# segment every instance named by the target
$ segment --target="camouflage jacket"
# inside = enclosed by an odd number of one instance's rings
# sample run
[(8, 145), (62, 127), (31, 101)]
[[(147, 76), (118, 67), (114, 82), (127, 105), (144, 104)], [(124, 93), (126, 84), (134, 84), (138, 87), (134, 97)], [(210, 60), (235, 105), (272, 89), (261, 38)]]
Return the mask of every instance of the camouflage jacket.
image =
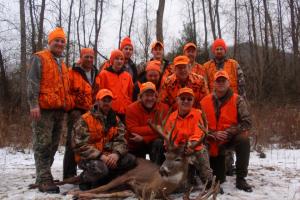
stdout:
[[(125, 133), (125, 127), (123, 124), (112, 110), (105, 116), (95, 105), (90, 112), (83, 115), (75, 124), (73, 128), (73, 133), (72, 144), (74, 151), (82, 157), (89, 158), (93, 158), (93, 156), (86, 154), (92, 154), (99, 156), (104, 153), (111, 152), (117, 153), (120, 157), (127, 153), (127, 146), (126, 141), (124, 137)], [(96, 129), (96, 133), (91, 131), (91, 125), (87, 123), (84, 117), (86, 114), (90, 114), (95, 122), (98, 123), (95, 125), (102, 128)]]

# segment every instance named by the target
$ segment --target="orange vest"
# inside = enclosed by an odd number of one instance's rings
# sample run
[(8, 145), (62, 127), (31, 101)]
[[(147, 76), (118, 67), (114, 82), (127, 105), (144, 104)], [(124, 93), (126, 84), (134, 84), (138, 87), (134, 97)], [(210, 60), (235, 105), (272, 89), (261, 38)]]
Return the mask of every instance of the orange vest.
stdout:
[(88, 110), (90, 109), (93, 103), (93, 89), (91, 85), (85, 80), (84, 79), (80, 73), (76, 71), (71, 69), (69, 72), (70, 86), (70, 92), (73, 97), (76, 109), (77, 108), (79, 108), (87, 111)]
[(204, 67), (200, 64), (196, 62), (194, 62), (196, 63), (192, 66), (191, 71), (192, 72), (194, 73), (202, 76), (205, 77), (205, 71)]
[(125, 114), (125, 110), (128, 105), (132, 103), (133, 88), (133, 84), (131, 76), (128, 72), (125, 71), (120, 74), (118, 74), (111, 72), (107, 70), (104, 70), (100, 72), (99, 77), (100, 84), (99, 88), (102, 89), (107, 89), (111, 90), (116, 99), (113, 99), (112, 103), (112, 107), (114, 111), (121, 114)]
[[(191, 141), (195, 142), (201, 140), (204, 134), (202, 130), (198, 127), (198, 123), (203, 124), (202, 114), (201, 110), (193, 108), (192, 109), (188, 115), (183, 118), (178, 115), (178, 110), (172, 113), (171, 114), (168, 119), (165, 126), (165, 131), (166, 135), (170, 130), (171, 132), (173, 125), (174, 129), (172, 133), (172, 138), (175, 139), (174, 144), (177, 145), (183, 145), (187, 142), (191, 142)], [(194, 149), (198, 151), (203, 148), (203, 144), (201, 144)]]
[[(213, 95), (211, 94), (203, 98), (201, 102), (201, 107), (203, 111), (206, 115), (208, 123), (208, 127), (210, 131), (223, 131), (227, 129), (232, 126), (236, 126), (238, 123), (238, 118), (237, 103), (238, 95), (234, 93), (232, 97), (220, 108), (220, 113), (219, 118), (217, 121), (216, 117), (214, 105), (213, 100)], [(214, 141), (209, 141), (210, 147), (209, 151), (211, 156), (217, 156), (218, 154), (218, 145), (222, 143)]]
[[(101, 122), (97, 119), (89, 112), (88, 112), (83, 115), (82, 116), (83, 121), (84, 120), (88, 127), (89, 137), (87, 144), (92, 146), (94, 147), (101, 152), (103, 152), (105, 145), (106, 144), (112, 140), (117, 134), (117, 127), (113, 127), (109, 129), (108, 133), (104, 133), (104, 128)], [(76, 152), (75, 159), (77, 163), (80, 161), (80, 155), (77, 153)]]
[[(235, 60), (231, 59), (227, 59), (224, 63), (223, 71), (224, 69), (228, 74), (229, 75), (230, 87), (232, 88), (233, 92), (238, 94), (238, 81), (237, 68), (238, 64)], [(212, 59), (204, 64), (204, 67), (206, 72), (206, 76), (210, 92), (212, 92), (214, 87), (214, 76), (217, 71), (217, 69), (214, 61)]]
[(72, 97), (69, 93), (69, 85), (68, 70), (63, 61), (61, 67), (61, 73), (59, 67), (55, 59), (52, 54), (49, 50), (44, 50), (42, 51), (35, 53), (41, 60), (42, 69), (40, 85), (39, 103), (40, 109), (63, 109), (67, 111), (73, 108), (74, 104)]

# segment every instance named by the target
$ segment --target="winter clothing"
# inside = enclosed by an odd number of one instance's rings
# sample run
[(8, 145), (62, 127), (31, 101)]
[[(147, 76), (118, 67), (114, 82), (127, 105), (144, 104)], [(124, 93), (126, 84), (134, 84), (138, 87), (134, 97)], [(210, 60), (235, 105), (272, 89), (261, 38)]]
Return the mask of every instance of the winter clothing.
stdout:
[(66, 40), (66, 36), (63, 29), (61, 27), (57, 27), (49, 33), (48, 38), (48, 44), (49, 44), (55, 39), (59, 38), (64, 39), (65, 42)]

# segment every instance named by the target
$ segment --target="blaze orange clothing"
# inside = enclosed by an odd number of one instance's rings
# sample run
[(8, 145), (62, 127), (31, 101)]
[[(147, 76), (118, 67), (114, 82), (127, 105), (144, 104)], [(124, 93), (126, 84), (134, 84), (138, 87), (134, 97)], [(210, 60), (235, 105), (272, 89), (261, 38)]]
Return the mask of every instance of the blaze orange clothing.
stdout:
[(105, 69), (107, 69), (110, 65), (110, 61), (108, 60), (104, 62), (103, 62), (100, 67), (100, 72), (104, 70)]
[[(238, 72), (237, 68), (238, 64), (235, 60), (231, 59), (226, 59), (224, 62), (223, 70), (227, 72), (229, 76), (230, 86), (234, 92), (238, 94)], [(209, 91), (212, 92), (214, 88), (214, 76), (217, 71), (217, 69), (216, 64), (214, 60), (210, 60), (204, 64), (204, 67), (206, 75)]]
[(192, 70), (190, 71), (194, 73), (202, 76), (205, 77), (205, 71), (204, 67), (200, 64), (196, 62), (195, 62), (191, 69)]
[(135, 133), (142, 136), (144, 140), (145, 143), (149, 143), (153, 141), (159, 137), (149, 126), (148, 124), (148, 120), (154, 120), (155, 114), (156, 112), (161, 113), (162, 113), (162, 117), (165, 118), (168, 112), (168, 106), (165, 104), (157, 102), (154, 108), (150, 111), (148, 111), (145, 109), (140, 101), (136, 101), (127, 107), (126, 112), (126, 126), (128, 131), (126, 134), (126, 138), (128, 142), (128, 146), (131, 150), (135, 148), (137, 144), (128, 139), (132, 136), (131, 133)]
[(40, 86), (39, 105), (41, 109), (63, 109), (67, 111), (73, 108), (74, 104), (72, 97), (69, 93), (69, 83), (68, 70), (64, 62), (61, 62), (61, 70), (51, 52), (48, 50), (43, 50), (35, 54), (41, 59), (42, 70)]
[(160, 85), (161, 86), (163, 85), (168, 76), (172, 75), (174, 72), (174, 65), (172, 64), (170, 64), (166, 66), (163, 70), (163, 72), (161, 76)]
[(100, 84), (99, 87), (101, 89), (107, 89), (111, 90), (115, 98), (112, 103), (112, 107), (114, 111), (120, 114), (125, 114), (125, 110), (128, 105), (132, 103), (133, 85), (134, 87), (132, 80), (131, 75), (123, 69), (119, 72), (118, 73), (113, 70), (111, 66), (106, 69), (107, 70), (102, 70), (99, 75), (99, 80), (98, 80)]
[[(238, 95), (234, 93), (230, 99), (220, 108), (218, 119), (216, 115), (217, 113), (214, 104), (213, 99), (213, 95), (211, 94), (202, 99), (201, 104), (202, 111), (205, 113), (207, 118), (209, 131), (224, 131), (230, 127), (232, 126), (236, 126), (238, 123), (238, 116), (237, 103)], [(211, 156), (217, 156), (218, 154), (218, 145), (223, 143), (217, 141), (208, 141), (210, 145), (209, 151)]]
[[(175, 123), (175, 125), (174, 130), (172, 134), (172, 138), (174, 139), (176, 135), (176, 139), (174, 142), (175, 145), (183, 145), (187, 142), (195, 142), (200, 140), (204, 137), (204, 133), (203, 132), (199, 127), (199, 123), (203, 125), (202, 112), (198, 109), (192, 108), (188, 115), (187, 115), (183, 118), (178, 114), (178, 110), (177, 110), (170, 115), (166, 123), (165, 128), (165, 134), (166, 134), (171, 130)], [(204, 148), (202, 144), (201, 144), (194, 149), (198, 151)]]
[(164, 84), (162, 86), (160, 94), (160, 100), (164, 103), (168, 104), (174, 110), (178, 109), (177, 108), (177, 104), (176, 99), (179, 89), (186, 87), (191, 88), (193, 91), (195, 96), (195, 100), (194, 107), (196, 108), (200, 108), (200, 103), (201, 99), (207, 95), (208, 91), (206, 83), (203, 77), (194, 73), (190, 73), (185, 85), (181, 85), (177, 79), (175, 74), (173, 74), (166, 79)]
[[(87, 145), (91, 145), (92, 146), (101, 152), (103, 152), (105, 145), (106, 144), (112, 140), (118, 133), (117, 130), (117, 126), (113, 127), (111, 127), (107, 133), (104, 133), (104, 128), (100, 121), (95, 118), (91, 113), (92, 112), (88, 112), (83, 115), (82, 116), (83, 121), (87, 124), (87, 128), (88, 128), (87, 132), (89, 133), (89, 137), (87, 143)], [(76, 153), (75, 158), (76, 162), (78, 163), (80, 160), (80, 155)]]
[[(70, 93), (73, 97), (75, 105), (75, 109), (76, 108), (82, 109), (86, 111), (90, 109), (94, 101), (94, 93), (93, 86), (95, 85), (95, 81), (92, 86), (87, 79), (87, 78), (84, 71), (80, 67), (75, 65), (70, 71), (69, 69), (70, 89)], [(95, 68), (91, 71), (93, 77), (97, 76), (96, 75), (97, 71)]]

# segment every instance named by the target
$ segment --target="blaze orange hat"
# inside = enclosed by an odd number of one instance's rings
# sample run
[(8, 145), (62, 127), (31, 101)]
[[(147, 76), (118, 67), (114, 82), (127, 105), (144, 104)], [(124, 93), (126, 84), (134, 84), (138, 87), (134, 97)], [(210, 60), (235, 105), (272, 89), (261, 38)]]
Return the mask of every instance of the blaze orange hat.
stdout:
[(181, 96), (179, 95), (186, 93), (193, 95), (191, 96), (194, 96), (194, 93), (192, 89), (187, 87), (183, 87), (185, 88), (182, 88), (178, 91), (177, 96)]
[(162, 42), (158, 41), (154, 41), (151, 45), (150, 48), (151, 46), (151, 50), (157, 46), (158, 45), (160, 45), (163, 49), (164, 47), (164, 46)]
[(107, 89), (103, 89), (99, 90), (99, 91), (96, 96), (96, 100), (102, 100), (104, 97), (109, 96), (113, 99), (115, 99), (115, 98), (111, 91)]
[(157, 60), (155, 60), (148, 62), (148, 63), (145, 70), (146, 72), (151, 70), (158, 71), (160, 74), (161, 72), (161, 62)]
[(55, 39), (60, 38), (64, 39), (65, 42), (66, 40), (66, 36), (63, 29), (61, 27), (57, 27), (49, 33), (48, 38), (48, 44), (50, 44), (52, 40), (53, 41)]
[(179, 56), (175, 57), (173, 62), (175, 67), (178, 65), (184, 65), (189, 64), (190, 61), (188, 57), (186, 56)]
[(212, 51), (214, 52), (216, 48), (220, 46), (224, 48), (225, 52), (227, 51), (227, 46), (224, 40), (222, 39), (217, 39), (213, 42), (212, 47)]
[(123, 38), (120, 44), (120, 48), (121, 50), (126, 46), (128, 45), (133, 47), (132, 41), (131, 41), (130, 37), (126, 37), (124, 38)]
[(94, 50), (91, 48), (82, 48), (80, 51), (80, 57), (82, 57), (87, 54), (94, 56)]
[(229, 76), (227, 72), (223, 70), (216, 72), (215, 77), (214, 75), (214, 80), (216, 80), (220, 77), (223, 77), (227, 79), (228, 80), (229, 80)]
[(110, 60), (110, 64), (112, 65), (115, 58), (120, 56), (123, 57), (124, 60), (124, 55), (122, 51), (118, 49), (117, 50), (113, 50), (111, 53)]
[(156, 86), (151, 82), (146, 82), (142, 84), (140, 88), (140, 95), (144, 93), (145, 91), (150, 90), (154, 90), (152, 91), (156, 92)]
[(193, 47), (193, 48), (197, 49), (197, 47), (194, 43), (190, 42), (192, 43), (188, 43), (184, 46), (183, 51), (186, 51), (189, 47)]

